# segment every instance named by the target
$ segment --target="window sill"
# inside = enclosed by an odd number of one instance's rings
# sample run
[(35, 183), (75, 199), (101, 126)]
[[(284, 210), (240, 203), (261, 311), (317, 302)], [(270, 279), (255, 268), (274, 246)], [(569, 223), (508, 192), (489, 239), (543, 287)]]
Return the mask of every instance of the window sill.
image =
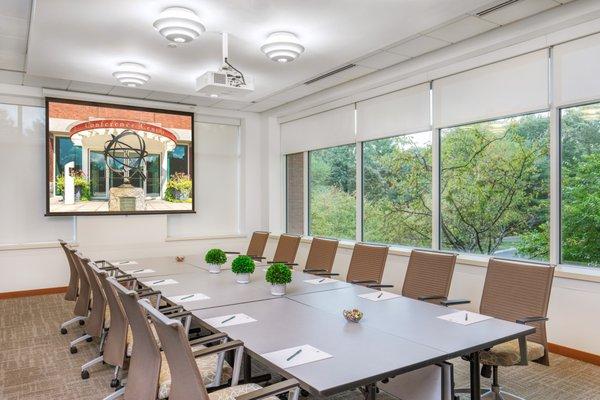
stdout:
[[(53, 241), (51, 242), (38, 242), (26, 243), (12, 244), (0, 245), (0, 251), (15, 251), (32, 250), (43, 249), (60, 248), (58, 241)], [(78, 242), (68, 242), (70, 246), (76, 247), (78, 246)]]
[[(558, 265), (555, 272), (555, 277), (576, 280), (600, 283), (600, 268), (584, 267), (568, 265)], [(489, 256), (481, 256), (469, 254), (459, 254), (457, 258), (457, 264), (486, 268), (489, 260)], [(412, 249), (408, 247), (390, 246), (389, 254), (399, 256), (409, 257)], [(355, 241), (340, 240), (338, 248), (353, 249)], [(311, 243), (313, 237), (303, 236), (301, 240), (302, 243)], [(277, 239), (280, 235), (271, 233), (270, 238)]]
[(166, 238), (164, 242), (170, 242), (189, 241), (200, 240), (223, 239), (231, 239), (246, 238), (247, 235), (236, 233), (231, 234), (207, 235), (194, 236), (184, 237), (177, 237), (171, 236)]

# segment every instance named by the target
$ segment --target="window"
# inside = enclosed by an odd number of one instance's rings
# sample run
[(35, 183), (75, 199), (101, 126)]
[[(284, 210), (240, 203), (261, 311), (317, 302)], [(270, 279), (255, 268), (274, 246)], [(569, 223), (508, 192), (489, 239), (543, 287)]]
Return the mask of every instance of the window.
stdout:
[(188, 161), (188, 145), (177, 145), (174, 150), (168, 153), (169, 169), (168, 175), (169, 177), (178, 173), (189, 174)]
[(303, 235), (304, 215), (304, 153), (297, 153), (295, 154), (290, 154), (286, 156), (286, 188), (287, 192), (286, 201), (286, 229), (287, 233)]
[(420, 133), (363, 142), (363, 241), (421, 247), (431, 247), (431, 217), (431, 132)]
[(311, 151), (309, 157), (309, 234), (313, 236), (323, 236), (355, 240), (356, 213), (356, 202), (355, 198), (356, 186), (356, 171), (355, 144), (347, 145)]
[(73, 161), (75, 165), (75, 169), (81, 171), (82, 169), (82, 151), (81, 146), (75, 146), (69, 137), (57, 136), (55, 139), (56, 152), (55, 150), (56, 160), (55, 173), (56, 177), (63, 176), (65, 165), (70, 162)]
[(441, 130), (441, 239), (443, 248), (464, 252), (533, 259), (548, 259), (549, 249), (548, 241), (549, 231), (548, 219), (549, 209), (549, 122), (548, 113), (539, 113), (455, 127)]
[(600, 267), (600, 206), (600, 103), (563, 109), (560, 114), (561, 148), (562, 154), (561, 163), (561, 262), (591, 266)]

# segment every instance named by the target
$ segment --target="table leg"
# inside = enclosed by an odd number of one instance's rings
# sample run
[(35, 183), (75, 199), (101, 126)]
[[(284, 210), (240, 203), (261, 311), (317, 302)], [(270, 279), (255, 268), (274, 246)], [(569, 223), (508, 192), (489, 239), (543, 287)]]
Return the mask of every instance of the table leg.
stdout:
[(469, 355), (470, 365), (470, 400), (481, 400), (481, 390), (480, 373), (479, 371), (480, 367), (479, 356), (479, 352), (475, 352)]

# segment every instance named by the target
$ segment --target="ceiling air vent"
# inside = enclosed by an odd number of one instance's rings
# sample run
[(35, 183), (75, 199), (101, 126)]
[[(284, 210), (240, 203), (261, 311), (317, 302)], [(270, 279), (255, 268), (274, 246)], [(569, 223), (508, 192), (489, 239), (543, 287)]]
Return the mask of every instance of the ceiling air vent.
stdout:
[(347, 65), (339, 68), (316, 77), (305, 82), (303, 84), (308, 85), (336, 74), (356, 66), (355, 64), (349, 64)]
[(481, 11), (475, 14), (476, 16), (481, 17), (488, 14), (518, 2), (522, 0), (505, 0), (498, 4)]

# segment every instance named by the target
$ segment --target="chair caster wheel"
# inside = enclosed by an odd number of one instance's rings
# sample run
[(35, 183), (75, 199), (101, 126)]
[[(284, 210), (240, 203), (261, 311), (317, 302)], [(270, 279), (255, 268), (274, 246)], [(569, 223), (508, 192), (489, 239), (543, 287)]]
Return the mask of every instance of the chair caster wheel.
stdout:
[(81, 373), (81, 378), (84, 380), (88, 379), (90, 376), (89, 371), (87, 370), (82, 370)]
[(61, 334), (64, 335), (68, 333), (66, 332), (68, 332), (66, 328), (61, 328), (60, 331)]
[(93, 338), (91, 337), (89, 338), (88, 339), (87, 337), (86, 342), (92, 342), (93, 340)]
[(77, 353), (78, 350), (77, 347), (73, 346), (71, 347), (70, 348), (70, 353), (73, 354)]
[(86, 323), (85, 322), (84, 320), (80, 320), (79, 323), (80, 326), (82, 326)]
[(112, 379), (110, 383), (110, 387), (112, 388), (116, 388), (120, 386), (120, 380), (118, 379)]

